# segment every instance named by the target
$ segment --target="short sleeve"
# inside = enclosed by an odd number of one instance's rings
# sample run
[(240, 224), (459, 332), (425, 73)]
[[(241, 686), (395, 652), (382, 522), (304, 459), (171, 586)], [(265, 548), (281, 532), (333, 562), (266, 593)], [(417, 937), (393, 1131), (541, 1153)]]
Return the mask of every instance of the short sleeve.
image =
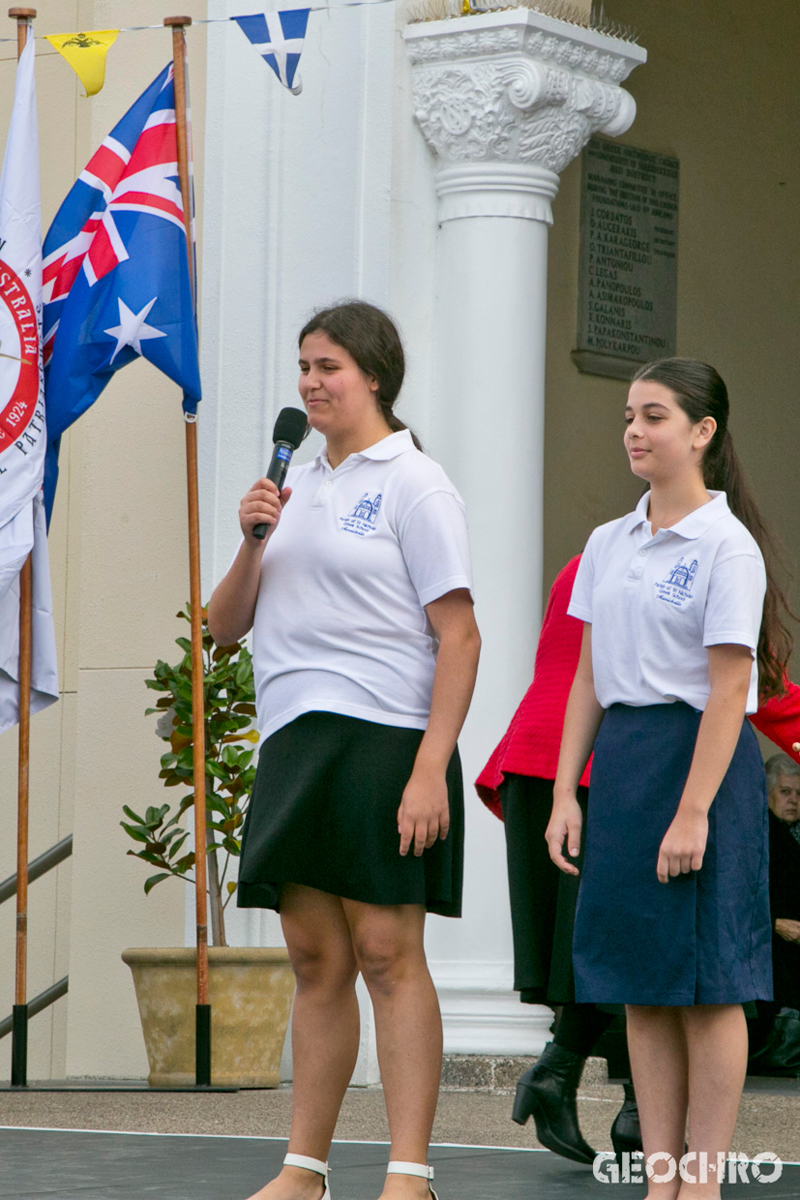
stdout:
[(754, 654), (757, 650), (766, 586), (766, 578), (763, 563), (755, 553), (732, 555), (713, 566), (710, 577), (703, 622), (703, 647), (724, 644), (746, 645)]
[(409, 575), (422, 607), (453, 590), (466, 588), (472, 593), (472, 576), (466, 516), (463, 502), (455, 492), (441, 489), (433, 491), (419, 499), (404, 520), (399, 531), (400, 545)]
[(594, 532), (590, 537), (582, 554), (573, 586), (571, 596), (567, 610), (568, 615), (588, 623), (593, 621), (593, 595), (595, 568), (595, 554), (596, 538)]

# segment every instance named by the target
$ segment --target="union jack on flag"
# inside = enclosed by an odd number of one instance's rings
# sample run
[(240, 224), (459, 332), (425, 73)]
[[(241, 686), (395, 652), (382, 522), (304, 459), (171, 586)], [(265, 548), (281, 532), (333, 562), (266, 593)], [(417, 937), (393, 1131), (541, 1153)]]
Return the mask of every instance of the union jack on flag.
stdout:
[(49, 450), (44, 489), (49, 513), (56, 484), (58, 438), (96, 400), (115, 371), (142, 355), (183, 388), (185, 411), (194, 412), (201, 395), (194, 300), (189, 274), (183, 204), (178, 176), (173, 71), (171, 62), (123, 117), (92, 158), (61, 205), (44, 242), (43, 285), (43, 331)]

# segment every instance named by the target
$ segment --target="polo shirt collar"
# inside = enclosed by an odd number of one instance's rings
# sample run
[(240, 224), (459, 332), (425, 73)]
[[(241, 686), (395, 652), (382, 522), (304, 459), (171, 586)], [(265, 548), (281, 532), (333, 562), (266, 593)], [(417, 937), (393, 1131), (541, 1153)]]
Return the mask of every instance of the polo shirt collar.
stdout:
[[(725, 491), (708, 490), (712, 500), (696, 509), (674, 525), (663, 531), (666, 533), (675, 534), (687, 540), (694, 540), (700, 537), (714, 524), (730, 512)], [(649, 524), (647, 516), (650, 498), (649, 490), (642, 496), (630, 518), (629, 530), (632, 532), (644, 524)]]
[[(366, 459), (374, 461), (388, 461), (414, 448), (413, 442), (410, 431), (406, 429), (393, 433), (360, 452), (348, 456), (348, 460), (353, 459)], [(325, 446), (316, 457), (315, 463), (328, 465), (327, 450)]]

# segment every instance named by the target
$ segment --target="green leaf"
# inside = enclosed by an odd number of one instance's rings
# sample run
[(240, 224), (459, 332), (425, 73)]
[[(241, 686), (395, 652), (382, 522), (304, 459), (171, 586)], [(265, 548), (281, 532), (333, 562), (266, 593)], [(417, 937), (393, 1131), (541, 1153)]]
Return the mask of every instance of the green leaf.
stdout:
[(130, 825), (120, 820), (120, 824), (130, 837), (139, 842), (148, 843), (150, 839), (147, 831), (143, 831), (136, 827)]
[(144, 888), (145, 894), (149, 894), (153, 887), (155, 886), (160, 882), (170, 877), (171, 872), (162, 873), (164, 872), (151, 876), (145, 881)]
[(162, 832), (161, 839), (163, 845), (167, 846), (177, 837), (186, 832), (176, 826), (169, 829), (169, 832)]
[(252, 676), (252, 666), (250, 662), (246, 660), (240, 660), (236, 665), (234, 678), (237, 685), (241, 687), (245, 685)]
[(176, 766), (192, 771), (194, 758), (192, 747), (185, 747), (176, 755)]
[(162, 855), (157, 855), (148, 850), (141, 850), (137, 856), (158, 867), (164, 867), (166, 864)]
[(237, 883), (234, 881), (229, 881), (227, 884), (227, 891), (229, 896), (234, 894), (237, 888)]
[(230, 813), (230, 807), (218, 793), (214, 792), (206, 796), (207, 813), (216, 812), (225, 817), (228, 817)]
[(174, 858), (189, 836), (189, 832), (187, 831), (169, 848), (168, 857), (170, 860)]

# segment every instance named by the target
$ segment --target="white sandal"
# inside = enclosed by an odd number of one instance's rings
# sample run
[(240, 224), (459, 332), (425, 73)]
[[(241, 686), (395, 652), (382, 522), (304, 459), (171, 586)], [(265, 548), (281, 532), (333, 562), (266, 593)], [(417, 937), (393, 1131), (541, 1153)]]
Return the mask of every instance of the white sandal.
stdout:
[(331, 1195), (328, 1183), (330, 1169), (327, 1162), (310, 1157), (291, 1153), (287, 1153), (283, 1161), (284, 1165), (302, 1168), (319, 1174), (323, 1177), (324, 1189), (320, 1200), (331, 1200)]
[[(433, 1168), (425, 1164), (401, 1161), (390, 1161), (387, 1168), (387, 1174), (400, 1174), (423, 1178), (430, 1180), (434, 1179), (434, 1172)], [(429, 1184), (432, 1200), (438, 1200), (438, 1197), (432, 1186)]]

